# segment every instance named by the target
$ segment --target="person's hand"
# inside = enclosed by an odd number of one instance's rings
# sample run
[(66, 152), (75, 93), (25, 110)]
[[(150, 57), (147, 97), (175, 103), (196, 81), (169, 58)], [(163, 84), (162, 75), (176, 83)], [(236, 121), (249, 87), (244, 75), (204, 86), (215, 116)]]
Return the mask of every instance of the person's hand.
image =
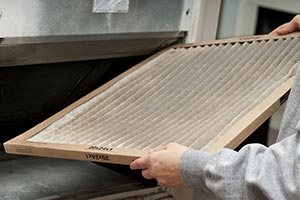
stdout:
[(175, 143), (171, 143), (166, 146), (155, 149), (149, 151), (148, 155), (146, 155), (134, 161), (130, 164), (130, 168), (134, 170), (138, 169), (142, 169), (142, 174), (144, 178), (149, 179), (153, 179), (153, 178), (157, 179), (158, 183), (163, 186), (175, 188), (180, 188), (185, 186), (181, 179), (179, 165), (180, 159), (184, 151), (189, 148), (179, 145)]
[(283, 35), (295, 32), (300, 30), (300, 15), (296, 15), (291, 21), (280, 26), (275, 29), (271, 32), (268, 34), (273, 35)]

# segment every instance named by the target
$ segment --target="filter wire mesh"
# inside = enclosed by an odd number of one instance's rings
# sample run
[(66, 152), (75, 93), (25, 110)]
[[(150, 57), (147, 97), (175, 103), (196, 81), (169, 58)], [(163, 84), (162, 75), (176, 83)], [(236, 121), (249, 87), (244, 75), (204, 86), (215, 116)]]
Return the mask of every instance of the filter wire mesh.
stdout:
[(87, 102), (82, 104), (32, 137), (27, 141), (38, 142), (73, 144), (83, 144), (136, 149), (147, 149), (175, 142), (198, 149), (204, 148), (223, 134), (278, 87), (293, 75), (295, 64), (300, 60), (300, 43), (299, 38), (286, 38), (288, 39), (269, 40), (201, 46), (186, 48), (177, 48), (170, 49), (133, 72)]

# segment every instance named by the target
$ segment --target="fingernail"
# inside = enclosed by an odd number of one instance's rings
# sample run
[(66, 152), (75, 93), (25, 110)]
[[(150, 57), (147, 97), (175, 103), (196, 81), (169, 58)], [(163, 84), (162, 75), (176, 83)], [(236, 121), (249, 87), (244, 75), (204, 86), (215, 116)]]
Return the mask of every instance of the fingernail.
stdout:
[(135, 169), (134, 165), (131, 163), (130, 165), (130, 169)]

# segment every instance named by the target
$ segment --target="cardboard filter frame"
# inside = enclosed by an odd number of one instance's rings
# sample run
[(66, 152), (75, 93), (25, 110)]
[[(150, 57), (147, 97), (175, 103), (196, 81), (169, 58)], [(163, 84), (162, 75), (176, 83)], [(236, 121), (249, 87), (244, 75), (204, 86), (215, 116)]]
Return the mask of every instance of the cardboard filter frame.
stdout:
[[(24, 133), (4, 143), (5, 151), (8, 153), (15, 154), (61, 158), (80, 160), (99, 162), (104, 162), (120, 164), (128, 164), (137, 158), (148, 153), (147, 150), (142, 150), (126, 148), (117, 148), (106, 146), (75, 144), (60, 144), (44, 142), (31, 142), (27, 140), (34, 136), (54, 122), (60, 119), (71, 111), (109, 88), (114, 84), (120, 80), (170, 49), (196, 47), (206, 45), (215, 45), (231, 43), (236, 43), (258, 41), (294, 37), (300, 37), (300, 34), (292, 34), (287, 36), (272, 36), (266, 35), (245, 37), (221, 40), (209, 41), (210, 42), (187, 44), (180, 44), (172, 46), (162, 51), (157, 53), (144, 61), (131, 68), (127, 71), (80, 99), (36, 126)], [(278, 87), (268, 96), (243, 117), (228, 130), (209, 145), (205, 150), (213, 153), (224, 147), (229, 148), (235, 148), (278, 109), (287, 96), (290, 90), (294, 78), (290, 78)]]

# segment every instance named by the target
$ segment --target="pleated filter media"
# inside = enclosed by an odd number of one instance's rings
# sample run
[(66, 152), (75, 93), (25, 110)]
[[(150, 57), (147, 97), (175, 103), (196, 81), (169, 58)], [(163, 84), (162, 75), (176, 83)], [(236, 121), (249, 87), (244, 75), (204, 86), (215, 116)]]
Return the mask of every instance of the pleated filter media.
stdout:
[[(45, 123), (42, 127), (32, 131), (27, 137), (21, 136), (22, 143), (20, 139), (12, 140), (11, 146), (18, 146), (19, 152), (14, 153), (80, 159), (88, 158), (86, 151), (82, 158), (68, 157), (67, 153), (59, 153), (59, 148), (55, 146), (56, 155), (47, 153), (46, 149), (51, 152), (51, 144), (57, 144), (65, 149), (67, 144), (71, 147), (84, 147), (100, 154), (113, 155), (115, 149), (130, 149), (139, 152), (174, 142), (200, 150), (205, 150), (223, 137), (250, 112), (259, 105), (275, 91), (294, 76), (296, 64), (300, 59), (300, 37), (281, 38), (217, 43), (212, 44), (186, 45), (179, 45), (172, 47), (137, 67), (129, 73), (116, 79), (113, 83), (99, 90), (97, 94), (92, 95), (71, 109), (67, 109), (58, 117)], [(32, 148), (36, 143), (43, 146), (36, 146), (39, 152)], [(110, 158), (105, 160), (100, 158), (95, 160), (110, 162)], [(114, 160), (113, 163), (123, 163)]]

